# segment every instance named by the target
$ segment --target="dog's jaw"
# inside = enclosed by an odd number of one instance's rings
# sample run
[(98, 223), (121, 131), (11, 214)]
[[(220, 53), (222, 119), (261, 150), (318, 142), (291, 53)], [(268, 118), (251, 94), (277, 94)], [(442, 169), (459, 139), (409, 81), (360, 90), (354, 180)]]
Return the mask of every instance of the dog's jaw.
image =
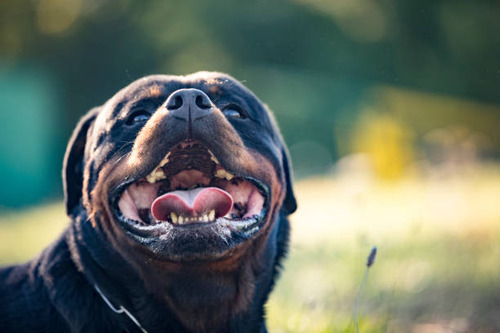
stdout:
[(252, 224), (258, 224), (265, 216), (265, 208), (269, 194), (269, 187), (257, 179), (248, 177), (241, 177), (228, 172), (219, 162), (210, 150), (205, 149), (201, 144), (191, 142), (177, 145), (173, 154), (169, 153), (151, 173), (135, 182), (122, 185), (125, 190), (119, 194), (118, 209), (118, 217), (138, 227), (143, 227), (168, 223), (178, 227), (199, 224), (217, 223), (220, 218), (225, 218), (227, 223), (233, 222), (233, 228), (244, 228), (248, 230)]
[[(150, 252), (151, 257), (169, 262), (192, 262), (217, 261), (232, 256), (235, 251), (243, 250), (249, 246), (252, 239), (267, 231), (277, 208), (282, 204), (284, 196), (283, 182), (275, 166), (259, 152), (247, 148), (235, 129), (218, 108), (201, 121), (190, 123), (178, 119), (160, 107), (146, 123), (134, 139), (131, 151), (106, 164), (111, 166), (100, 171), (93, 196), (98, 202), (90, 202), (89, 207), (104, 207), (109, 216), (110, 231), (115, 235), (125, 234), (128, 240)], [(166, 220), (156, 219), (151, 209), (153, 205), (161, 196), (178, 190), (189, 191), (191, 187), (219, 189), (231, 196), (235, 203), (225, 215), (211, 217), (211, 210), (201, 212), (201, 219), (206, 212), (208, 222), (179, 224), (180, 215), (175, 223), (167, 210)], [(193, 177), (186, 179), (186, 175)]]
[[(282, 149), (274, 134), (267, 137), (264, 130), (260, 134), (267, 140), (265, 145), (258, 145), (259, 137), (253, 142), (245, 142), (220, 110), (205, 118), (203, 124), (186, 124), (169, 116), (163, 109), (157, 108), (153, 115), (128, 143), (102, 141), (103, 135), (110, 127), (109, 122), (118, 114), (115, 110), (122, 101), (111, 101), (106, 105), (93, 128), (94, 136), (90, 136), (89, 151), (94, 151), (85, 160), (82, 203), (85, 208), (85, 217), (96, 230), (102, 230), (111, 246), (126, 262), (128, 274), (137, 276), (143, 285), (145, 295), (153, 295), (186, 327), (196, 332), (228, 326), (235, 319), (252, 314), (262, 320), (262, 308), (273, 283), (277, 267), (286, 247), (287, 237), (277, 235), (284, 222), (280, 213), (286, 193), (285, 175), (281, 165)], [(215, 166), (209, 182), (216, 178), (212, 185), (228, 193), (233, 199), (246, 192), (246, 210), (230, 209), (227, 216), (207, 216), (208, 221), (192, 221), (180, 225), (179, 220), (155, 218), (155, 223), (146, 224), (138, 212), (141, 198), (124, 204), (127, 195), (133, 197), (130, 186), (143, 186), (153, 194), (146, 198), (145, 206), (151, 206), (159, 197), (158, 193), (165, 180), (188, 187), (195, 184), (182, 184), (178, 170), (168, 176), (169, 163), (173, 161), (172, 149), (186, 142), (196, 142), (204, 146)], [(231, 180), (238, 180), (244, 190), (234, 192), (229, 184)], [(207, 175), (195, 176), (189, 171), (190, 176), (203, 183)], [(113, 275), (118, 285), (128, 277)], [(257, 146), (267, 148), (264, 152), (257, 150)], [(237, 214), (231, 219), (231, 213)], [(175, 188), (168, 188), (167, 193)]]

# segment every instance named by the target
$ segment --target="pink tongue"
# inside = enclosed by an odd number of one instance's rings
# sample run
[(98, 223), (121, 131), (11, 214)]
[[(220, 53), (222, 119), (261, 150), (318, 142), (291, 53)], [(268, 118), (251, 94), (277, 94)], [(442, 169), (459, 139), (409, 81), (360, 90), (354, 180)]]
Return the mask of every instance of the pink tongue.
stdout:
[(212, 210), (215, 210), (215, 218), (225, 216), (231, 209), (233, 205), (233, 198), (229, 193), (219, 188), (213, 187), (208, 187), (204, 188), (198, 188), (190, 190), (185, 190), (173, 191), (156, 198), (151, 207), (152, 215), (156, 220), (165, 221), (170, 217), (170, 213), (174, 213), (178, 216), (198, 217), (207, 214)]

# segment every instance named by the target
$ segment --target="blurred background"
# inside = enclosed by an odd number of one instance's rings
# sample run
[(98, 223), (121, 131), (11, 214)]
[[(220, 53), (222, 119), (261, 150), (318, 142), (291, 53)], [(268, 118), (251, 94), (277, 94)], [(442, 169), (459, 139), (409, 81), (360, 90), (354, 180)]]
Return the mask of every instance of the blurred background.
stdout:
[(274, 112), (292, 156), (299, 209), (292, 217), (292, 243), (286, 268), (267, 308), (270, 332), (353, 332), (352, 310), (370, 248), (377, 244), (380, 253), (371, 271), (358, 309), (360, 329), (364, 332), (499, 332), (500, 324), (500, 1), (392, 0), (291, 0), (239, 2), (227, 0), (212, 1), (4, 0), (0, 4), (0, 265), (25, 261), (51, 242), (68, 222), (63, 212), (60, 173), (65, 145), (77, 121), (91, 107), (102, 104), (118, 90), (141, 76), (158, 73), (185, 74), (200, 70), (214, 70), (230, 73), (254, 91)]

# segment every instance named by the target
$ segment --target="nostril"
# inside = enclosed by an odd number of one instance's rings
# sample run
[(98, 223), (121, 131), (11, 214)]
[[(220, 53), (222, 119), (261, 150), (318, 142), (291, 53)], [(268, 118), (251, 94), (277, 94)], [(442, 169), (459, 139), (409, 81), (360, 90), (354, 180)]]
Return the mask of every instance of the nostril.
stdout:
[(211, 104), (209, 99), (206, 96), (202, 95), (198, 95), (195, 100), (196, 105), (201, 109), (207, 109), (211, 108)]
[(175, 110), (180, 108), (183, 104), (183, 100), (181, 96), (179, 95), (175, 96), (172, 97), (174, 98), (170, 98), (166, 106), (168, 110)]

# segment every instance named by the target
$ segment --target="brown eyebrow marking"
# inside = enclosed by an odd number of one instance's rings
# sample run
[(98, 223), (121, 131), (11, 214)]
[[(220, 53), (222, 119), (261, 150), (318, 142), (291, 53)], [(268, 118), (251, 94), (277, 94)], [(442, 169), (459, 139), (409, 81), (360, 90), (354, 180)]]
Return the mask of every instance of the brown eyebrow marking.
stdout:
[(149, 95), (152, 97), (158, 97), (162, 95), (163, 93), (163, 87), (162, 87), (158, 85), (153, 85), (149, 90)]
[(210, 85), (208, 89), (210, 93), (216, 95), (221, 94), (221, 91), (220, 86), (213, 84), (211, 85)]
[(216, 77), (212, 77), (205, 80), (205, 83), (209, 85), (218, 85), (222, 84), (226, 81), (228, 80)]

